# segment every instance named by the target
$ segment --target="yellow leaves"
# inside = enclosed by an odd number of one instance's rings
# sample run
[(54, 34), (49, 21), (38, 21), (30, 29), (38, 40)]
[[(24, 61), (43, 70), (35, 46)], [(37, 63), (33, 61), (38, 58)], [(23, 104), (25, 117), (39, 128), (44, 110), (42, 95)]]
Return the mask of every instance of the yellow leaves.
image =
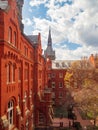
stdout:
[(90, 80), (86, 78), (85, 80), (84, 78), (84, 87), (88, 87), (90, 85), (91, 81)]
[[(75, 102), (79, 104), (81, 109), (84, 111), (85, 111), (91, 114), (93, 116), (91, 117), (96, 117), (98, 114), (98, 86), (96, 86), (95, 84), (93, 85), (92, 86), (83, 88), (79, 91), (75, 93), (74, 98)], [(87, 84), (90, 83), (87, 79)]]
[(67, 73), (66, 71), (66, 74), (64, 78), (64, 81), (66, 88), (70, 88), (70, 85), (72, 81), (73, 73), (68, 71)]
[[(74, 95), (73, 97), (75, 102), (79, 105), (80, 105), (80, 108), (84, 111), (88, 112), (92, 115), (90, 116), (94, 116), (98, 115), (98, 81), (95, 80), (94, 75), (93, 67), (91, 66), (90, 65), (88, 61), (87, 60), (84, 60), (80, 61), (76, 61), (71, 64), (70, 70), (67, 71), (64, 79), (65, 83), (65, 85), (68, 89), (69, 88), (70, 93), (72, 94), (73, 91)], [(77, 89), (74, 88), (78, 87), (77, 88)]]
[(66, 81), (69, 82), (70, 82), (71, 79), (73, 75), (73, 73), (66, 72), (66, 74), (64, 79), (65, 83)]

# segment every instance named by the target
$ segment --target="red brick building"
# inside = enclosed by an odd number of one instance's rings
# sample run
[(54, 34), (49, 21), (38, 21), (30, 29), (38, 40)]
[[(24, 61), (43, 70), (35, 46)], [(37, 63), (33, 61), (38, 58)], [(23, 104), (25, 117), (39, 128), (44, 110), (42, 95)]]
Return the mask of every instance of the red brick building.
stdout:
[(53, 105), (58, 106), (66, 104), (66, 89), (64, 83), (64, 79), (66, 72), (69, 67), (69, 65), (71, 61), (57, 60), (55, 60), (56, 56), (55, 57), (55, 52), (52, 47), (51, 29), (49, 29), (48, 42), (46, 50), (45, 49), (44, 54), (47, 59), (47, 68), (48, 72), (47, 70), (48, 80), (48, 87), (51, 88), (52, 96)]
[(64, 78), (66, 74), (68, 67), (69, 69), (69, 63), (72, 61), (60, 60), (54, 60), (50, 61), (49, 59), (48, 64), (48, 75), (47, 73), (48, 77), (48, 84), (49, 88), (51, 88), (52, 93), (52, 97), (53, 105), (56, 106), (61, 106), (65, 104), (66, 106), (66, 93), (67, 95), (66, 87), (64, 83)]
[(51, 115), (54, 113), (52, 113), (51, 98), (51, 93), (49, 89), (47, 87), (47, 63), (45, 59), (42, 55), (41, 38), (40, 34), (33, 36), (34, 35), (28, 36), (26, 36), (23, 32), (23, 25), (21, 21), (22, 19), (22, 12), (23, 0), (11, 0), (1, 0), (0, 3), (0, 130), (31, 130), (35, 128), (44, 125), (48, 125), (48, 127), (51, 123), (52, 119)]

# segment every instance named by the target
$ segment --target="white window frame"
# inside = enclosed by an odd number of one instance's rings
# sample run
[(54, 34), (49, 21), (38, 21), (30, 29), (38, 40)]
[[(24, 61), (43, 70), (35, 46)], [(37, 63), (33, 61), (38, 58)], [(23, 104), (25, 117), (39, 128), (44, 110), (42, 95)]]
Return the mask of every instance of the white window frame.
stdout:
[(55, 82), (53, 81), (51, 85), (53, 89), (54, 87), (55, 89)]
[(7, 112), (9, 125), (9, 129), (13, 124), (14, 118), (14, 104), (12, 100), (8, 102), (8, 107)]
[(63, 88), (63, 82), (59, 82), (59, 88)]

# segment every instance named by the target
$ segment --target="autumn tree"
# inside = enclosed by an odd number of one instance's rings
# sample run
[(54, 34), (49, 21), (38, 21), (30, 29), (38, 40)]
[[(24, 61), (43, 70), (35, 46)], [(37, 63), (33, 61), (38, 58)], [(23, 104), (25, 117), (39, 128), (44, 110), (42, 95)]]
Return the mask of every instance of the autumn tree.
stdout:
[(90, 63), (87, 59), (88, 58), (85, 58), (79, 61), (76, 61), (71, 64), (70, 71), (68, 69), (68, 71), (65, 76), (64, 80), (65, 82), (65, 86), (69, 86), (66, 88), (70, 90), (69, 91), (73, 97), (74, 101), (78, 104), (78, 106), (82, 111), (86, 113), (94, 119), (94, 123), (95, 123), (96, 117), (98, 114), (98, 84), (95, 79), (95, 73), (96, 75), (95, 71), (96, 72), (94, 67)]
[(75, 93), (74, 94), (74, 98), (75, 102), (79, 105), (77, 106), (90, 117), (93, 119), (94, 119), (94, 126), (96, 123), (96, 119), (98, 115), (98, 83), (97, 85), (96, 81), (93, 80), (86, 84), (86, 87), (84, 87), (79, 91)]

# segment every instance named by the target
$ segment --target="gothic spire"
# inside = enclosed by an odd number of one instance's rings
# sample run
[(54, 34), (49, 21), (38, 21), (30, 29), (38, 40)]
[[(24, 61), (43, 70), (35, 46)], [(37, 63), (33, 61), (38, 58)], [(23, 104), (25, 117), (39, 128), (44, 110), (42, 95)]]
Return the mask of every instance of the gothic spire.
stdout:
[(51, 60), (55, 60), (55, 52), (52, 47), (52, 43), (51, 32), (51, 28), (49, 27), (48, 41), (47, 47), (45, 51), (44, 52), (45, 58), (47, 58), (47, 57)]
[(48, 40), (48, 46), (51, 46), (52, 48), (52, 44), (51, 31), (51, 27), (49, 27), (49, 31)]

